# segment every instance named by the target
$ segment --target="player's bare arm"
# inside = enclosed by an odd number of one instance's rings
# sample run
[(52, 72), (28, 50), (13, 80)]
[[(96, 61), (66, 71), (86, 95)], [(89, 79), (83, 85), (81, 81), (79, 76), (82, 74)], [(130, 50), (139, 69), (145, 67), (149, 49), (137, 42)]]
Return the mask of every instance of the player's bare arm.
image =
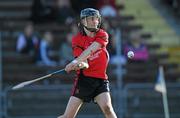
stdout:
[[(101, 48), (101, 44), (97, 42), (93, 42), (88, 48), (81, 53), (81, 55), (74, 60), (65, 67), (65, 70), (68, 72), (72, 70), (76, 70), (84, 68), (88, 68), (87, 64), (88, 66), (88, 64), (87, 60), (90, 55), (94, 52)], [(81, 65), (83, 66), (78, 66)]]
[(81, 61), (87, 60), (87, 59), (91, 54), (95, 52), (99, 49), (101, 48), (101, 44), (97, 42), (93, 42), (87, 49), (83, 51), (81, 55), (77, 58), (75, 59), (79, 62), (83, 62)]

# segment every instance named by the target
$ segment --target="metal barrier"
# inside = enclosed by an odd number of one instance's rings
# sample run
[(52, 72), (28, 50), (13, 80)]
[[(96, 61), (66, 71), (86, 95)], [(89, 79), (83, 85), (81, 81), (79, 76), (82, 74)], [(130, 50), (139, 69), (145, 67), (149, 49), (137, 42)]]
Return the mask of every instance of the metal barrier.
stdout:
[[(123, 93), (125, 97), (124, 99), (125, 101), (125, 106), (126, 116), (132, 118), (153, 118), (157, 117), (160, 118), (164, 118), (162, 98), (161, 94), (159, 92), (155, 91), (154, 86), (156, 84), (148, 83), (150, 84), (143, 83), (141, 84), (128, 84), (125, 86), (124, 93)], [(169, 106), (171, 109), (171, 110), (170, 114), (171, 118), (179, 118), (180, 116), (180, 103), (179, 105), (177, 101), (180, 97), (180, 92), (179, 94), (180, 88), (180, 84), (178, 83), (176, 84), (168, 84), (167, 87), (167, 93), (169, 101)], [(143, 111), (144, 110), (146, 111)]]
[[(15, 91), (11, 90), (11, 88), (5, 90), (5, 98), (4, 96), (5, 102), (5, 118), (42, 118), (40, 117), (47, 118), (52, 118), (56, 117), (64, 112), (66, 104), (67, 106), (68, 99), (70, 96), (70, 90), (72, 86), (73, 85), (54, 85), (42, 86), (32, 85), (34, 86), (26, 87), (25, 88)], [(81, 107), (83, 107), (79, 112), (77, 116), (77, 118), (104, 118), (104, 117), (100, 109), (97, 105), (98, 104), (93, 104), (89, 103), (91, 104), (85, 104)], [(118, 101), (114, 101), (114, 97), (116, 93), (116, 92), (115, 88), (112, 88), (112, 96), (113, 102), (114, 104), (118, 103)], [(51, 113), (43, 113), (42, 110), (47, 110), (47, 105), (51, 110), (51, 106), (54, 111)], [(25, 110), (25, 114), (19, 112), (22, 111)], [(49, 96), (48, 101), (46, 98), (47, 94)], [(34, 108), (33, 111), (28, 111), (32, 109), (30, 108)], [(38, 109), (39, 109), (39, 112), (35, 113)], [(42, 105), (40, 106), (36, 105), (38, 104)], [(16, 113), (12, 112), (15, 111)]]
[[(42, 118), (40, 117), (47, 118), (52, 118), (56, 117), (64, 112), (66, 106), (68, 101), (68, 99), (70, 96), (70, 90), (72, 85), (56, 85), (42, 86), (36, 86), (32, 86), (23, 88), (23, 89), (18, 90), (14, 91), (10, 88), (5, 91), (5, 118)], [(77, 118), (102, 118), (104, 117), (101, 111), (97, 105), (98, 104), (85, 104), (81, 107), (83, 107), (79, 112), (77, 116)]]
[[(4, 117), (6, 118), (42, 118), (40, 117), (47, 118), (52, 118), (56, 117), (65, 110), (65, 107), (67, 103), (70, 93), (71, 85), (61, 85), (53, 86), (55, 85), (49, 86), (33, 86), (35, 85), (28, 87), (15, 91), (10, 90), (12, 89), (7, 89), (5, 92), (4, 99), (5, 106), (4, 104), (5, 114), (1, 114), (6, 116)], [(120, 95), (123, 95), (124, 102), (123, 106), (125, 106), (124, 110), (126, 114), (122, 116), (124, 116), (129, 113), (127, 112), (131, 109), (128, 109), (128, 104), (133, 104), (128, 101), (129, 100), (128, 95), (134, 95), (134, 99), (135, 105), (139, 104), (138, 100), (135, 98), (145, 97), (146, 95), (147, 99), (149, 99), (153, 96), (159, 100), (161, 100), (161, 95), (157, 92), (154, 89), (154, 84), (148, 84), (142, 83), (144, 84), (127, 84), (124, 89), (123, 93)], [(80, 111), (77, 117), (78, 118), (102, 118), (104, 117), (101, 112), (101, 111), (97, 109), (99, 107), (95, 106), (91, 106), (93, 104), (90, 104), (90, 106), (85, 106), (82, 110), (84, 109), (84, 111)], [(163, 113), (146, 113), (146, 114), (138, 112), (139, 113), (132, 114), (131, 118), (155, 118), (153, 117), (163, 118)], [(168, 84), (167, 88), (168, 88), (169, 95), (170, 97), (173, 93), (170, 91), (179, 91), (180, 89), (180, 84)], [(114, 104), (118, 103), (118, 99), (113, 98), (117, 96), (118, 92), (115, 88), (112, 88), (112, 97), (114, 101), (113, 102)], [(50, 114), (46, 114), (43, 110), (48, 107), (51, 109), (51, 106), (55, 111), (47, 111), (51, 113)], [(174, 113), (172, 118), (178, 118), (180, 115), (179, 113)], [(29, 115), (27, 111), (25, 114), (19, 112), (23, 110), (29, 111), (30, 109)], [(48, 101), (46, 98), (47, 94), (49, 96)], [(176, 93), (177, 97), (180, 96), (180, 92), (178, 95)], [(35, 112), (38, 110), (37, 115)], [(23, 104), (26, 107), (22, 107)], [(12, 111), (15, 110), (14, 112)]]

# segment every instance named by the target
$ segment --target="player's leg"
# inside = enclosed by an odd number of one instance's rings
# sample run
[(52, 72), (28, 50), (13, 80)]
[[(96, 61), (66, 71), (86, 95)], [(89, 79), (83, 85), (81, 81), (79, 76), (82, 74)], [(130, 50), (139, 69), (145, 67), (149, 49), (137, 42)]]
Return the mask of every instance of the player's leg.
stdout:
[(109, 92), (104, 92), (100, 94), (95, 97), (95, 99), (97, 103), (100, 107), (104, 114), (106, 118), (117, 118), (117, 117), (112, 106), (111, 99)]
[(81, 99), (77, 98), (78, 97), (71, 96), (68, 103), (64, 114), (58, 117), (59, 118), (75, 118), (75, 116), (76, 116), (78, 111), (79, 111), (80, 108), (83, 103)]

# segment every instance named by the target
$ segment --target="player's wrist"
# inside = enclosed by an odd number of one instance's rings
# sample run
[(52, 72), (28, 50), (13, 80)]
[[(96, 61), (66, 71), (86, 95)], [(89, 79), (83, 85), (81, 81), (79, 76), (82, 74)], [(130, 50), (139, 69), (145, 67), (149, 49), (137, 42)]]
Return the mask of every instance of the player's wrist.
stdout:
[(72, 63), (77, 64), (78, 62), (75, 58), (72, 62)]

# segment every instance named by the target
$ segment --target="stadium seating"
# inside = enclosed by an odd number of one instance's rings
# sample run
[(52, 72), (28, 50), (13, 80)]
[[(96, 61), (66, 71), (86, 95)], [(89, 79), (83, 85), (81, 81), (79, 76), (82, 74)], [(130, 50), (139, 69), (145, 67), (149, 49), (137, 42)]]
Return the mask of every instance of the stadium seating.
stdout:
[(136, 20), (132, 22), (135, 23), (139, 23), (143, 25), (143, 30), (147, 32), (150, 32), (153, 36), (152, 41), (154, 42), (158, 42), (162, 44), (162, 46), (170, 46), (179, 45), (179, 38), (172, 29), (166, 22), (164, 18), (162, 18), (162, 17), (152, 5), (150, 0), (135, 0), (135, 2), (133, 2), (130, 0), (126, 0), (125, 5), (126, 10), (125, 10), (121, 13), (126, 15), (129, 14), (133, 14)]

